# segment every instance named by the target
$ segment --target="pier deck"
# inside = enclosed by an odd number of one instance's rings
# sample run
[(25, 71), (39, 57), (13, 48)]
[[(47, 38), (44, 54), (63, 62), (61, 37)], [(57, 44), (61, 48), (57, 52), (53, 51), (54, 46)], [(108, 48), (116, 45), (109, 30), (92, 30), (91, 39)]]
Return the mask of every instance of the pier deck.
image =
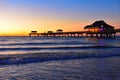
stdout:
[(84, 33), (85, 35), (85, 31), (77, 31), (73, 32), (61, 32), (57, 33), (59, 32), (47, 33), (34, 33), (36, 34), (29, 33), (29, 36), (33, 36), (31, 35), (35, 36), (33, 35), (38, 36), (42, 36), (47, 37), (52, 36), (56, 37), (54, 36), (67, 36), (65, 37), (74, 36), (83, 36)]
[(95, 32), (85, 31), (81, 31), (67, 32), (60, 32), (46, 33), (29, 33), (29, 36), (35, 36), (48, 37), (84, 37), (82, 36), (90, 37), (103, 38), (101, 37), (106, 38), (115, 38), (117, 32), (118, 34), (120, 31), (120, 29), (116, 29), (113, 31), (105, 31)]

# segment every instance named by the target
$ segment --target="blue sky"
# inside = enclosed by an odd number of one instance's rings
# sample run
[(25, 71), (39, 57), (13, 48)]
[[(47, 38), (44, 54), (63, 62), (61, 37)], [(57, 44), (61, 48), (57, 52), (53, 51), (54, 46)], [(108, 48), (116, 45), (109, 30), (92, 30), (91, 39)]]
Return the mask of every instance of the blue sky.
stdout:
[[(46, 14), (46, 16), (49, 15), (47, 16), (61, 17), (66, 18), (64, 17), (70, 18), (68, 17), (75, 18), (87, 18), (87, 16), (89, 20), (89, 17), (97, 19), (96, 18), (100, 19), (98, 18), (105, 18), (110, 17), (110, 16), (115, 18), (119, 16), (120, 12), (120, 5), (119, 7), (120, 0), (5, 0), (6, 3), (10, 6), (12, 6), (9, 8), (18, 8), (18, 11), (20, 7), (22, 7), (24, 11), (24, 8), (27, 8), (28, 10), (28, 14), (29, 12), (35, 14), (39, 16), (41, 14)], [(32, 12), (33, 11), (35, 12)]]

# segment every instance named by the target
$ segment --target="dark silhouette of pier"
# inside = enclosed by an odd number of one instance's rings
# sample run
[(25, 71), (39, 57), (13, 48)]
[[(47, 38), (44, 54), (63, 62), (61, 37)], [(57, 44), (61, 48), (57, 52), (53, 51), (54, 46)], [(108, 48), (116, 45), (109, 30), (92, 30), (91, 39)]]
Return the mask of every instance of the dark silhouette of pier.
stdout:
[(49, 37), (85, 37), (83, 36), (88, 37), (103, 38), (115, 38), (116, 37), (116, 33), (119, 33), (120, 31), (120, 29), (115, 29), (113, 26), (109, 25), (102, 20), (98, 21), (97, 21), (90, 25), (85, 26), (84, 29), (86, 30), (82, 31), (77, 31), (65, 32), (64, 33), (62, 29), (58, 29), (56, 32), (50, 31), (49, 30), (46, 34), (45, 32), (43, 33), (37, 33), (37, 31), (31, 31), (31, 33), (29, 33), (29, 36), (34, 36)]
[(45, 33), (31, 33), (33, 32), (29, 33), (29, 36), (35, 36), (48, 37), (78, 37), (76, 36), (80, 37), (81, 35), (81, 37), (87, 32), (85, 31), (75, 31), (71, 32), (59, 32)]

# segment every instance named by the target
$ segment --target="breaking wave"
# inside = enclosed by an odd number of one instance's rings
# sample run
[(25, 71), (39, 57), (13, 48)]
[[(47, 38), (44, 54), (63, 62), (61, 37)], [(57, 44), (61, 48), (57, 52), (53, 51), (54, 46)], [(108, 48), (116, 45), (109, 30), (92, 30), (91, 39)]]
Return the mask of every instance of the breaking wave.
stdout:
[(100, 39), (96, 40), (87, 40), (84, 38), (46, 38), (28, 37), (1, 37), (0, 42), (0, 65), (17, 64), (23, 64), (27, 63), (40, 62), (54, 60), (58, 60), (75, 59), (92, 58), (101, 58), (105, 57), (120, 56), (120, 46), (119, 41), (118, 39), (114, 40), (111, 39), (109, 40)]
[(35, 46), (31, 47), (33, 46), (29, 47), (30, 46), (20, 47), (21, 46), (17, 47), (4, 47), (0, 48), (0, 51), (12, 50), (16, 51), (23, 50), (27, 51), (32, 50), (65, 50), (63, 49), (67, 50), (70, 49), (70, 50), (74, 49), (78, 50), (79, 49), (100, 49), (113, 48), (120, 48), (120, 46), (108, 46), (110, 45), (99, 46), (95, 45), (97, 46), (91, 46), (93, 45), (89, 46), (85, 45), (87, 46), (83, 45), (85, 46), (81, 45), (82, 46), (77, 45), (79, 46), (41, 46), (43, 47), (38, 46), (38, 47)]
[(94, 53), (90, 52), (92, 53), (88, 52), (90, 53), (84, 52), (79, 53), (81, 52), (62, 52), (64, 53), (60, 52), (55, 52), (49, 53), (51, 52), (42, 53), (42, 52), (40, 53), (35, 53), (21, 54), (4, 55), (0, 55), (0, 65), (4, 65), (17, 64), (23, 64), (37, 62), (41, 62), (55, 60), (63, 60), (74, 59), (78, 59), (93, 58), (100, 58), (109, 57), (120, 56), (120, 53), (115, 53), (117, 54), (112, 53), (108, 52), (110, 53), (106, 52), (108, 53), (101, 53), (103, 52), (98, 53)]

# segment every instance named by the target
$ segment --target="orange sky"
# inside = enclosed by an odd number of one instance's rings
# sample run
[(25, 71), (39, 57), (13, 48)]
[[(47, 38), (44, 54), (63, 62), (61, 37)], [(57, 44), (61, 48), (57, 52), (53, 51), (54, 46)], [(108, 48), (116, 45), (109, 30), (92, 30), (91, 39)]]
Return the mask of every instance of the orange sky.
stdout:
[[(0, 36), (26, 36), (32, 30), (36, 30), (39, 32), (44, 32), (49, 30), (54, 32), (58, 29), (63, 29), (63, 31), (82, 31), (84, 26), (91, 24), (95, 21), (98, 20), (104, 20), (109, 24), (113, 26), (115, 26), (115, 28), (120, 28), (120, 23), (119, 25), (120, 18), (119, 13), (120, 15), (120, 7), (118, 3), (119, 0), (109, 0), (111, 2), (108, 2), (108, 0), (105, 0), (104, 0), (104, 4), (102, 1), (95, 0), (91, 0), (91, 3), (90, 0), (71, 0), (67, 1), (63, 0), (55, 0), (57, 1), (51, 0), (45, 0), (47, 1), (41, 0), (2, 0), (0, 2)], [(102, 6), (97, 6), (97, 4), (100, 4), (100, 2)], [(107, 3), (107, 6), (106, 4)]]

